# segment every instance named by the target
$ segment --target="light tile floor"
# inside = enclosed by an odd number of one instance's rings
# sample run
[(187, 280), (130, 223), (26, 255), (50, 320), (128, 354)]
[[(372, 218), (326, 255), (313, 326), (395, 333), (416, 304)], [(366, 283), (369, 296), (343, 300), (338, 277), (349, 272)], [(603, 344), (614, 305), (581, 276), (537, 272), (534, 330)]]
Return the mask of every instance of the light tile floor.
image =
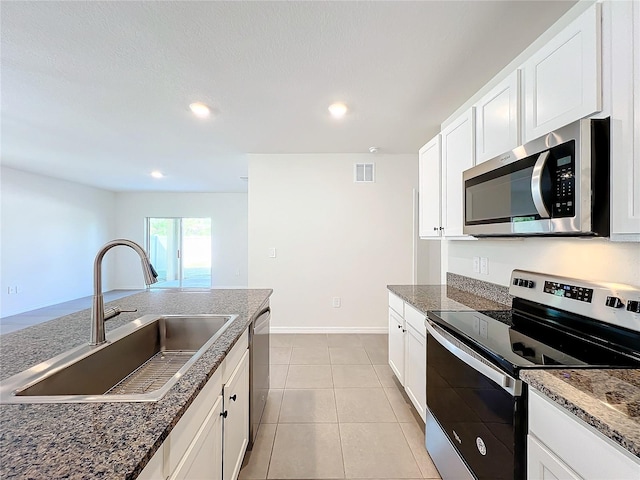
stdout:
[(246, 455), (239, 479), (420, 479), (441, 479), (424, 446), (424, 425), (397, 383), (388, 365), (387, 335), (330, 334), (326, 335), (271, 334), (271, 388), (254, 448)]

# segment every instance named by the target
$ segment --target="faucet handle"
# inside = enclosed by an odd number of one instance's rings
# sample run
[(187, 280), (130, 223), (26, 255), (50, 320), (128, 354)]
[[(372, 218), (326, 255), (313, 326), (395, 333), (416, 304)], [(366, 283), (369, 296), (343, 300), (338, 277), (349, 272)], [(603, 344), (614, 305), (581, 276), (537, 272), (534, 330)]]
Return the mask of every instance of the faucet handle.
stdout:
[(110, 319), (113, 318), (121, 313), (128, 313), (137, 312), (137, 309), (129, 310), (124, 310), (117, 306), (113, 306), (115, 307), (110, 307), (104, 310), (104, 319), (105, 321)]

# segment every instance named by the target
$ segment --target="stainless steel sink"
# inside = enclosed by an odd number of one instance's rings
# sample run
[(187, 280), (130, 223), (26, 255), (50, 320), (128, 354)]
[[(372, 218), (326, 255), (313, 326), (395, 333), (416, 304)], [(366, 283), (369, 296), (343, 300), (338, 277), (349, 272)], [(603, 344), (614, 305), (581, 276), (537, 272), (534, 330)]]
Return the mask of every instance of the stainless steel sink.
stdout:
[(0, 387), (0, 403), (48, 403), (125, 402), (158, 401), (235, 319), (237, 315), (146, 315), (115, 330), (107, 336), (108, 343), (97, 346), (84, 345), (57, 356), (3, 381)]

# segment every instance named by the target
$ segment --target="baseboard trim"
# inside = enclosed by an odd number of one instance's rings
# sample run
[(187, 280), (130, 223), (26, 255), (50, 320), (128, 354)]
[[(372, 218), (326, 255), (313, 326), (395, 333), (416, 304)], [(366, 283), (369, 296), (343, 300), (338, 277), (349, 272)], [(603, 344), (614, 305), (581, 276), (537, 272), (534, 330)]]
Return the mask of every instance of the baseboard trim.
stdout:
[(297, 334), (334, 334), (338, 333), (349, 334), (388, 334), (388, 327), (298, 327), (276, 326), (271, 325), (270, 328), (270, 333), (278, 334), (282, 333)]

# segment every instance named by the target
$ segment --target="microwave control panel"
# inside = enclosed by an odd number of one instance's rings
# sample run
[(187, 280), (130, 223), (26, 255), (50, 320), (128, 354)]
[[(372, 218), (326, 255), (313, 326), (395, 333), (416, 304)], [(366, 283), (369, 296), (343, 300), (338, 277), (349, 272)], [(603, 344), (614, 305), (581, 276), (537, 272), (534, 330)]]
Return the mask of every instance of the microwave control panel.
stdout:
[(549, 160), (555, 163), (551, 171), (555, 171), (552, 213), (552, 217), (556, 218), (563, 217), (573, 217), (575, 214), (575, 186), (574, 163), (572, 155), (568, 155)]

